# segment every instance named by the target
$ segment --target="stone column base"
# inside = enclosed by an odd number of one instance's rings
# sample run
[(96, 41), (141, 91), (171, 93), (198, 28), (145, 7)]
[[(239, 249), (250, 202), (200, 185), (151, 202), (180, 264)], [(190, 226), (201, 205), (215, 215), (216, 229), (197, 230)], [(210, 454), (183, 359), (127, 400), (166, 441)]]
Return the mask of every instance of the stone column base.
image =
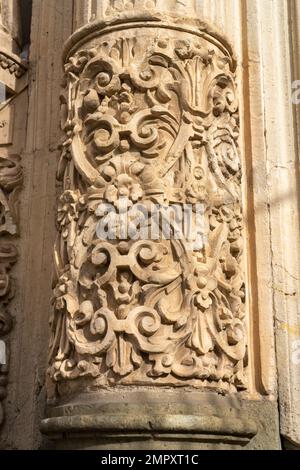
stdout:
[(179, 449), (183, 450), (194, 449), (280, 449), (276, 403), (269, 401), (243, 401), (233, 396), (229, 397), (218, 396), (214, 394), (184, 391), (177, 392), (148, 390), (142, 391), (121, 391), (116, 392), (93, 393), (79, 397), (67, 404), (49, 408), (47, 418), (42, 421), (42, 432), (50, 438), (50, 447), (56, 449), (147, 450)]

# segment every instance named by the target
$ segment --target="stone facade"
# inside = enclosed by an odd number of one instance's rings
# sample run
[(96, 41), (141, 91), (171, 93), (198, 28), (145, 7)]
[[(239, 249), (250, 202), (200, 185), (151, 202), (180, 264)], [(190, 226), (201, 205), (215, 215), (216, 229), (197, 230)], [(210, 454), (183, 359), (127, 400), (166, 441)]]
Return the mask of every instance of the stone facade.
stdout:
[(20, 125), (20, 120), (18, 115), (20, 106), (25, 106), (22, 119), (26, 118), (26, 97), (24, 93), (27, 87), (27, 66), (20, 57), (20, 20), (18, 15), (14, 15), (13, 11), (16, 7), (16, 2), (10, 2), (2, 1), (0, 12), (0, 147), (0, 203), (1, 211), (0, 234), (0, 277), (1, 281), (0, 294), (0, 394), (0, 426), (4, 420), (3, 400), (7, 395), (7, 387), (9, 367), (10, 345), (9, 337), (14, 321), (9, 309), (11, 300), (14, 296), (15, 284), (10, 271), (18, 259), (18, 249), (16, 239), (19, 234), (19, 195), (23, 182), (23, 172), (19, 150), (22, 145), (26, 129), (17, 130), (16, 126)]
[(12, 0), (0, 0), (0, 86), (3, 91), (0, 106), (1, 285), (0, 292), (0, 411), (1, 448), (116, 449), (277, 449), (283, 444), (288, 447), (300, 446), (299, 365), (299, 212), (298, 208), (299, 108), (293, 97), (299, 76), (299, 12), (297, 1), (243, 0), (167, 0), (72, 0), (25, 1), (22, 7)]

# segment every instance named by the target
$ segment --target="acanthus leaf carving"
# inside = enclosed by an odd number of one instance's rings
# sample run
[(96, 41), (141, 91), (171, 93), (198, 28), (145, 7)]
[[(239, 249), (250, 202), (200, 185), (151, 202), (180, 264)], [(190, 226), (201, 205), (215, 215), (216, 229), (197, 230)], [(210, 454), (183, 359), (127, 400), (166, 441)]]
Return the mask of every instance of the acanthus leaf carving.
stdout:
[[(53, 297), (52, 336), (49, 359), (50, 382), (63, 394), (64, 384), (71, 379), (87, 378), (94, 387), (116, 384), (172, 385), (214, 388), (223, 392), (244, 390), (247, 386), (247, 340), (245, 310), (245, 288), (243, 266), (243, 228), (241, 190), (241, 168), (238, 143), (239, 129), (239, 114), (233, 60), (208, 39), (171, 28), (167, 35), (158, 25), (156, 29), (142, 28), (137, 37), (126, 31), (115, 32), (74, 53), (65, 65), (67, 86), (61, 98), (63, 115), (62, 124), (66, 134), (58, 173), (65, 186), (58, 207), (58, 236), (55, 248), (56, 272), (57, 279)], [(139, 203), (146, 207), (153, 203), (169, 208), (176, 205), (203, 203), (205, 207), (204, 217), (208, 228), (207, 241), (203, 247), (190, 250), (185, 239), (165, 239), (161, 224), (159, 240), (123, 238), (120, 217), (123, 198), (130, 208)], [(118, 227), (116, 240), (105, 240), (97, 237), (97, 224), (105, 219)], [(115, 207), (115, 216), (105, 213), (106, 203)], [(135, 227), (129, 216), (126, 229)]]

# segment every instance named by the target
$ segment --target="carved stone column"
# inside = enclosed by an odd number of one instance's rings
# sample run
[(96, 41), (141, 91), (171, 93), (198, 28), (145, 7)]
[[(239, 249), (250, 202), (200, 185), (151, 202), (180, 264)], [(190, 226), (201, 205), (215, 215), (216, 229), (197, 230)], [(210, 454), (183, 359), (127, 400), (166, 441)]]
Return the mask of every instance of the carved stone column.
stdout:
[[(255, 343), (248, 330), (250, 311), (246, 301), (244, 224), (241, 184), (242, 172), (239, 145), (240, 122), (236, 76), (236, 62), (231, 47), (223, 36), (198, 19), (172, 13), (172, 5), (168, 3), (168, 13), (155, 10), (156, 2), (135, 1), (132, 9), (126, 9), (126, 2), (110, 2), (102, 20), (96, 20), (76, 31), (66, 44), (64, 53), (65, 85), (61, 98), (63, 128), (65, 132), (58, 172), (63, 188), (58, 205), (57, 229), (58, 233), (55, 249), (55, 281), (48, 377), (48, 417), (42, 422), (42, 430), (51, 436), (59, 437), (58, 447), (80, 448), (114, 446), (149, 448), (175, 444), (181, 448), (255, 446), (256, 435), (260, 433), (259, 445), (277, 447), (276, 415), (268, 412), (275, 404), (266, 401), (261, 414), (262, 401), (252, 399), (258, 392), (253, 367), (248, 358), (254, 354)], [(159, 237), (134, 236), (147, 208), (146, 227), (153, 227), (152, 205), (167, 210), (189, 207), (192, 225), (197, 228), (198, 207), (202, 208), (202, 232), (193, 244), (183, 229), (179, 235), (176, 224), (171, 227), (170, 237), (166, 237), (164, 215), (155, 220)], [(115, 228), (115, 240), (98, 235), (105, 224)], [(265, 412), (270, 418), (267, 432), (261, 432)], [(121, 205), (125, 201), (129, 210), (125, 225)]]

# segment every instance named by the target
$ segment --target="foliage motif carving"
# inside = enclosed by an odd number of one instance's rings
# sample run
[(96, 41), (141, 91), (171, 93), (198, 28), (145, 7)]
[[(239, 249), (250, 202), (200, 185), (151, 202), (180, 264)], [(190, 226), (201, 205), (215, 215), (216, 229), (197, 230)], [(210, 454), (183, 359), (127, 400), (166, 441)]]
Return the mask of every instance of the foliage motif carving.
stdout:
[[(56, 277), (54, 290), (49, 375), (58, 390), (73, 379), (73, 384), (88, 380), (92, 387), (116, 384), (171, 385), (215, 388), (223, 392), (235, 392), (246, 388), (247, 343), (243, 262), (243, 227), (241, 193), (241, 168), (238, 143), (239, 119), (234, 60), (209, 39), (182, 31), (144, 28), (138, 32), (122, 31), (98, 38), (94, 43), (75, 52), (65, 64), (66, 86), (61, 96), (62, 126), (66, 134), (57, 175), (63, 183), (63, 192), (59, 199), (57, 223), (58, 235), (55, 250)], [(127, 198), (129, 205), (140, 201), (145, 205), (152, 203), (165, 205), (203, 202), (208, 229), (207, 242), (202, 249), (189, 251), (184, 240), (135, 240), (129, 239), (103, 240), (97, 238), (96, 228), (103, 215), (98, 208), (104, 203), (114, 204), (117, 212), (119, 196)]]

